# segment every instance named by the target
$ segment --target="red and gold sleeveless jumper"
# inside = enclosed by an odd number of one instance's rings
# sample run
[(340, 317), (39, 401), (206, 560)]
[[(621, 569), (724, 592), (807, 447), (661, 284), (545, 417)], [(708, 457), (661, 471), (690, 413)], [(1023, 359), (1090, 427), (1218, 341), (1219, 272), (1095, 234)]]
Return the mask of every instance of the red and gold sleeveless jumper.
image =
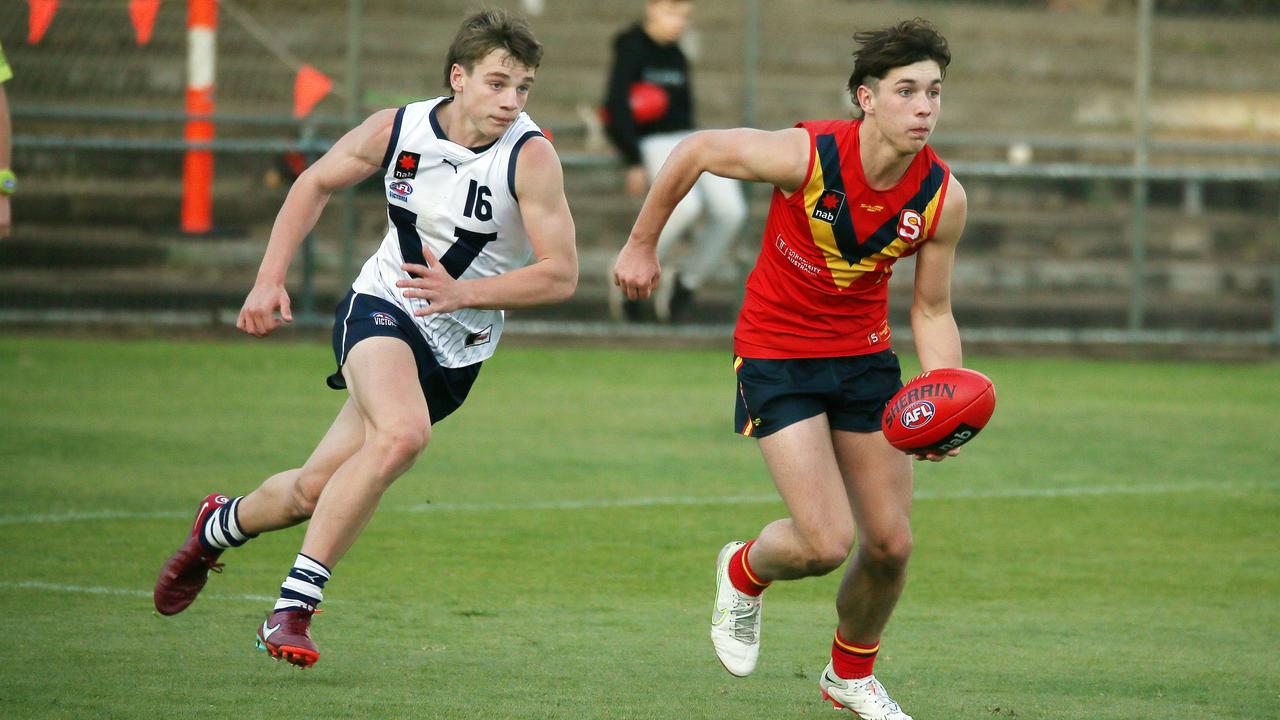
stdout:
[(894, 261), (914, 253), (935, 233), (951, 171), (927, 145), (918, 153), (900, 181), (888, 191), (871, 190), (865, 178), (859, 156), (859, 119), (799, 122), (810, 134), (809, 172), (801, 188), (789, 196), (774, 187), (760, 255), (746, 283), (746, 293), (734, 333), (734, 353), (741, 357), (766, 359), (836, 357), (874, 353), (890, 347), (887, 288)]

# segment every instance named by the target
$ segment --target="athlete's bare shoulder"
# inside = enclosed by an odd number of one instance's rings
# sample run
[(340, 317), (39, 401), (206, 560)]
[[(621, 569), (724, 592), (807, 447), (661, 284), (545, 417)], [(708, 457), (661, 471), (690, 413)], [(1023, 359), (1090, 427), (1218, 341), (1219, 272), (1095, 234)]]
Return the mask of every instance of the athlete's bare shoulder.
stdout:
[(939, 241), (945, 244), (954, 244), (958, 242), (965, 226), (967, 215), (967, 195), (962, 185), (954, 174), (950, 174), (945, 195), (945, 200), (934, 236), (935, 241)]
[(377, 164), (381, 164), (394, 129), (395, 119), (398, 113), (398, 108), (387, 108), (375, 112), (369, 116), (358, 126), (352, 132), (357, 143), (357, 154), (363, 159)]
[(563, 171), (559, 157), (553, 145), (546, 137), (539, 134), (529, 137), (523, 144), (515, 161), (516, 165), (514, 178), (516, 195), (522, 198), (532, 195), (541, 195), (545, 192), (563, 192)]

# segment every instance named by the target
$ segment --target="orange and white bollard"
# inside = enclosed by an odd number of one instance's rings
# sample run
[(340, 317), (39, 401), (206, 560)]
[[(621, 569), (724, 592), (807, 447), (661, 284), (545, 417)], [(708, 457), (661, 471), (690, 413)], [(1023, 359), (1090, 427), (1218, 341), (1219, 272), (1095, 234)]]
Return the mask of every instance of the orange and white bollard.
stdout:
[[(189, 117), (186, 123), (184, 136), (187, 143), (208, 143), (214, 140), (214, 124), (210, 117), (214, 111), (215, 49), (217, 18), (217, 0), (188, 0), (188, 78), (186, 98), (186, 112)], [(214, 170), (213, 151), (208, 149), (190, 149), (185, 152), (183, 168), (183, 195), (181, 213), (181, 230), (187, 233), (208, 233), (212, 227), (212, 189)]]

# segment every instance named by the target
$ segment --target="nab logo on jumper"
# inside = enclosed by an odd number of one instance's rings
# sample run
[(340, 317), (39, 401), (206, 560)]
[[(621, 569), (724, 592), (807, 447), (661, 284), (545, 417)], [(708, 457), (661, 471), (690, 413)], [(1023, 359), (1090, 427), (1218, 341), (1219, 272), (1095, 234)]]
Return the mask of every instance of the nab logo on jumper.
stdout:
[(826, 189), (816, 203), (811, 217), (834, 225), (845, 203), (845, 194), (837, 190)]
[(401, 151), (398, 156), (394, 166), (394, 178), (401, 180), (415, 178), (418, 167), (420, 163), (420, 154), (408, 151)]

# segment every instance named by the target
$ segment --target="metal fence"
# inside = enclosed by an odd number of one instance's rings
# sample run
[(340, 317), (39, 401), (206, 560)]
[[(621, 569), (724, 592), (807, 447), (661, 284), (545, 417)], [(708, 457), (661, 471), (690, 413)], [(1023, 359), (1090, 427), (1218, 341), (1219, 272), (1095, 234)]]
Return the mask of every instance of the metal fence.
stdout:
[[(842, 92), (852, 31), (915, 15), (929, 17), (947, 33), (954, 50), (939, 132), (933, 142), (968, 188), (972, 209), (956, 277), (956, 305), (967, 334), (1012, 339), (1166, 340), (1280, 345), (1280, 94), (1267, 68), (1280, 48), (1280, 9), (1277, 4), (1078, 0), (1035, 2), (745, 2), (698, 6), (698, 30), (689, 43), (702, 125), (784, 127), (801, 118), (842, 116), (848, 109)], [(201, 145), (217, 155), (214, 231), (189, 237), (177, 229), (181, 158), (194, 145), (183, 138), (187, 47), (184, 3), (162, 3), (149, 42), (140, 45), (123, 0), (66, 0), (35, 44), (27, 6), (0, 5), (0, 38), (16, 74), (9, 88), (22, 193), (15, 197), (15, 236), (0, 249), (0, 317), (27, 318), (44, 311), (95, 317), (121, 316), (148, 307), (216, 309), (223, 319), (246, 289), (297, 157), (314, 157), (370, 109), (436, 93), (439, 58), (468, 3), (353, 0), (345, 4), (224, 0), (218, 32), (216, 138)], [(553, 316), (613, 332), (620, 328), (604, 322), (603, 274), (635, 207), (619, 195), (614, 161), (587, 120), (602, 91), (610, 34), (638, 15), (640, 4), (545, 0), (533, 24), (548, 49), (531, 112), (556, 135), (580, 232), (584, 270), (576, 311)], [(346, 283), (384, 224), (377, 195), (356, 189), (334, 205), (295, 265), (302, 308), (316, 310)], [(291, 117), (294, 81), (301, 65), (317, 67), (334, 79), (334, 88), (303, 121)], [(759, 202), (737, 257), (708, 293), (731, 305), (758, 238), (763, 208)], [(80, 274), (98, 293), (93, 300), (48, 289)], [(909, 272), (900, 272), (893, 291), (899, 318), (910, 289)], [(725, 322), (728, 314), (708, 312), (708, 323)]]

